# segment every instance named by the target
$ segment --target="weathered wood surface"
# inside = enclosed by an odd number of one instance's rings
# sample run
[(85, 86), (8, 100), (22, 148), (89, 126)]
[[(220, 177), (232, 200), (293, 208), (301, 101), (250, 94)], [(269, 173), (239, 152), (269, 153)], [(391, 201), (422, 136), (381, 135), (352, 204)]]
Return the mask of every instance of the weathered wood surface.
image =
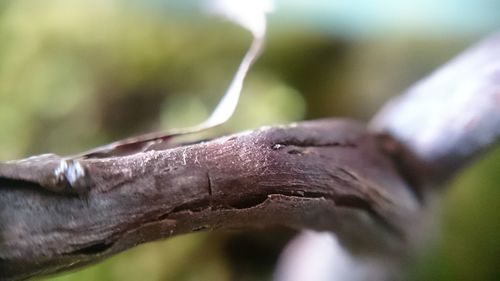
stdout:
[[(432, 235), (433, 225), (439, 216), (435, 211), (435, 204), (440, 194), (434, 187), (444, 187), (453, 176), (500, 140), (500, 33), (480, 42), (411, 87), (406, 91), (386, 104), (369, 124), (369, 130), (374, 133), (390, 135), (410, 151), (412, 156), (418, 159), (420, 169), (402, 169), (399, 175), (412, 179), (425, 179), (427, 188), (421, 190), (421, 219), (416, 228), (411, 225), (416, 220), (409, 220), (408, 225), (414, 232), (413, 255), (426, 249), (426, 238)], [(285, 251), (277, 270), (276, 281), (293, 281), (304, 280), (304, 276), (314, 276), (316, 280), (347, 280), (352, 281), (369, 280), (373, 281), (404, 280), (405, 260), (404, 253), (399, 257), (382, 257), (375, 255), (361, 256), (336, 246), (335, 236), (330, 233), (309, 233), (298, 236)], [(322, 255), (309, 254), (318, 245), (322, 245)], [(408, 153), (397, 153), (398, 157), (409, 157)], [(398, 163), (416, 163), (410, 159)], [(296, 262), (307, 259), (305, 263)]]
[(65, 193), (67, 186), (54, 184), (53, 174), (61, 159), (53, 154), (0, 164), (0, 280), (18, 280), (67, 270), (95, 262), (144, 242), (156, 240), (179, 234), (208, 229), (250, 227), (278, 224), (292, 227), (333, 231), (351, 253), (371, 253), (403, 262), (405, 256), (425, 238), (428, 200), (433, 194), (430, 184), (447, 179), (482, 151), (494, 144), (499, 135), (500, 41), (498, 36), (479, 45), (439, 71), (382, 110), (369, 129), (354, 121), (330, 119), (299, 123), (281, 127), (266, 128), (198, 143), (113, 157), (81, 159), (81, 163), (87, 173), (84, 184), (85, 192), (78, 195)]
[[(151, 151), (120, 157), (81, 160), (89, 176), (87, 194), (78, 196), (55, 193), (43, 189), (40, 184), (57, 166), (60, 159), (53, 155), (0, 164), (0, 272), (3, 280), (16, 279), (62, 271), (95, 262), (138, 244), (179, 234), (208, 229), (260, 226), (278, 224), (292, 227), (331, 230), (344, 235), (345, 242), (358, 249), (378, 251), (400, 251), (409, 238), (408, 223), (418, 218), (419, 206), (415, 190), (400, 175), (390, 153), (394, 153), (394, 143), (367, 134), (364, 125), (351, 121), (334, 119), (299, 123), (286, 127), (265, 128), (196, 144), (186, 145), (162, 151)], [(392, 150), (386, 153), (383, 145), (388, 145)]]

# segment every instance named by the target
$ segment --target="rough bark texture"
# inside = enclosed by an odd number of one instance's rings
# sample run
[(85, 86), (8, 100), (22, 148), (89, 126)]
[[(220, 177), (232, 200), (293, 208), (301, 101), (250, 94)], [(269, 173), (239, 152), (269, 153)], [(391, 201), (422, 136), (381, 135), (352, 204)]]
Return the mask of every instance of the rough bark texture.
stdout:
[[(275, 225), (333, 231), (350, 253), (383, 257), (391, 265), (381, 269), (387, 273), (425, 239), (429, 199), (434, 194), (429, 184), (436, 178), (445, 179), (497, 139), (499, 124), (500, 63), (499, 52), (500, 41), (497, 37), (480, 45), (443, 70), (444, 74), (437, 73), (382, 111), (369, 130), (357, 122), (331, 119), (299, 123), (281, 127), (266, 128), (198, 143), (181, 145), (177, 147), (102, 158), (92, 157), (79, 161), (88, 175), (82, 185), (86, 192), (76, 195), (63, 193), (68, 186), (54, 184), (54, 171), (62, 159), (55, 155), (46, 155), (0, 164), (0, 280), (16, 280), (64, 271), (99, 261), (109, 256), (139, 244), (179, 234), (209, 229)], [(458, 94), (452, 94), (457, 78), (463, 83)], [(438, 103), (439, 110), (435, 111), (431, 101)], [(458, 68), (459, 75), (448, 71)], [(467, 105), (463, 99), (475, 101)], [(440, 126), (431, 126), (435, 120)], [(405, 150), (395, 139), (404, 144)]]
[(384, 146), (390, 141), (379, 139), (366, 133), (364, 126), (352, 121), (340, 120), (323, 120), (296, 124), (286, 127), (268, 128), (161, 151), (149, 151), (128, 156), (80, 161), (90, 176), (88, 183), (89, 192), (83, 196), (70, 196), (46, 191), (39, 185), (57, 166), (60, 160), (55, 154), (0, 164), (0, 269), (2, 280), (17, 279), (63, 271), (97, 261), (138, 244), (179, 234), (208, 229), (259, 226), (279, 224), (300, 228), (309, 228), (335, 231), (355, 250), (384, 252), (389, 253), (403, 251), (412, 234), (408, 229), (408, 222), (418, 220), (419, 206), (415, 189), (401, 176), (389, 153), (384, 152)]
[[(407, 148), (411, 153), (395, 153), (393, 158), (399, 163), (416, 163), (411, 157), (417, 158), (421, 168), (400, 169), (399, 174), (418, 185), (418, 181), (423, 178), (434, 187), (444, 186), (443, 182), (449, 180), (460, 170), (500, 140), (500, 33), (479, 43), (410, 88), (406, 92), (387, 103), (371, 122), (369, 128), (370, 132), (389, 135)], [(306, 232), (296, 238), (284, 252), (276, 273), (276, 281), (296, 281), (308, 279), (304, 276), (314, 276), (314, 280), (384, 281), (391, 280), (406, 280), (404, 273), (405, 266), (397, 256), (388, 258), (375, 255), (359, 255), (336, 246), (336, 237), (330, 233), (316, 233)], [(423, 241), (432, 234), (433, 223), (439, 215), (435, 211), (435, 204), (440, 194), (434, 188), (420, 189), (421, 207), (419, 228), (414, 232), (416, 245), (414, 254), (425, 249), (425, 244), (418, 245), (418, 240)], [(310, 255), (319, 245), (323, 248), (321, 255)], [(407, 227), (412, 228), (413, 221), (409, 220)]]

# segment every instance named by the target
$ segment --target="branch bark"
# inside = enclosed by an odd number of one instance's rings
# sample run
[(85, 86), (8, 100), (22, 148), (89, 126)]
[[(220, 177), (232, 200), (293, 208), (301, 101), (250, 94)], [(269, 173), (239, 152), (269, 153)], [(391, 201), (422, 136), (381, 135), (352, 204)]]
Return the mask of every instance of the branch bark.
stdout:
[[(403, 158), (399, 163), (411, 162), (420, 164), (423, 169), (402, 169), (400, 175), (412, 178), (412, 174), (427, 179), (427, 183), (435, 187), (441, 187), (459, 171), (489, 148), (497, 143), (500, 138), (500, 33), (479, 43), (411, 87), (406, 92), (387, 103), (371, 122), (369, 128), (372, 132), (390, 136), (406, 147), (418, 161)], [(358, 255), (340, 248), (336, 243), (336, 237), (330, 233), (317, 233), (305, 232), (292, 241), (284, 252), (276, 272), (276, 280), (283, 281), (304, 280), (304, 276), (314, 276), (316, 280), (348, 280), (352, 281), (371, 280), (404, 280), (404, 264), (370, 255)], [(421, 189), (421, 226), (427, 226), (418, 231), (422, 242), (432, 233), (433, 222), (437, 216), (434, 206), (440, 193), (433, 188)], [(316, 250), (319, 244), (322, 248), (322, 255), (310, 255), (311, 251)], [(394, 158), (409, 157), (408, 153), (396, 153)], [(426, 249), (424, 244), (415, 248), (416, 253)], [(307, 259), (308, 263), (299, 262)]]
[[(0, 280), (17, 280), (59, 272), (96, 262), (138, 244), (193, 231), (278, 224), (299, 228), (333, 231), (350, 253), (375, 254), (396, 262), (403, 261), (426, 236), (428, 219), (426, 213), (432, 191), (429, 187), (435, 178), (446, 179), (481, 151), (493, 144), (499, 135), (500, 121), (498, 108), (500, 59), (498, 53), (500, 42), (497, 37), (470, 51), (446, 68), (424, 81), (384, 110), (368, 129), (355, 121), (330, 119), (299, 123), (281, 127), (266, 128), (198, 143), (181, 145), (177, 147), (113, 157), (84, 159), (80, 161), (88, 176), (84, 184), (87, 193), (77, 196), (58, 192), (62, 187), (51, 183), (61, 158), (55, 155), (45, 155), (0, 164)], [(447, 107), (441, 106), (455, 97), (466, 97), (473, 103), (453, 102)], [(453, 88), (458, 78), (462, 81), (459, 88), (450, 92), (448, 86)], [(469, 85), (461, 80), (471, 78)], [(434, 119), (440, 126), (431, 126)]]
[(195, 144), (185, 145), (162, 151), (152, 151), (120, 157), (82, 160), (82, 164), (90, 177), (88, 183), (89, 192), (83, 197), (62, 195), (44, 190), (40, 185), (59, 163), (60, 157), (49, 155), (0, 164), (0, 269), (2, 280), (14, 280), (63, 271), (96, 262), (138, 244), (179, 234), (208, 229), (260, 226), (280, 224), (292, 227), (336, 231), (353, 250), (373, 251), (391, 254), (406, 249), (414, 234), (407, 226), (419, 218), (418, 191), (401, 177), (389, 154), (384, 151), (388, 139), (381, 140), (367, 133), (363, 125), (349, 120), (322, 120), (295, 124), (287, 127), (266, 128)]
[(421, 81), (412, 86), (406, 92), (390, 101), (376, 116), (370, 125), (372, 130), (389, 134), (400, 141), (428, 166), (434, 171), (434, 175), (444, 180), (448, 179), (500, 139), (500, 33), (480, 42), (451, 61)]

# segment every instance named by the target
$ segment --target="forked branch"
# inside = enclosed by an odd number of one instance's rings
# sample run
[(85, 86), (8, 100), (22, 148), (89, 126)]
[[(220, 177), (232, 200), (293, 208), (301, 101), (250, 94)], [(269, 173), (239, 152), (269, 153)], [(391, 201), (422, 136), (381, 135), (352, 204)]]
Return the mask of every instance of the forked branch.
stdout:
[(369, 130), (357, 122), (331, 119), (299, 123), (283, 127), (266, 128), (198, 143), (113, 157), (83, 159), (79, 162), (86, 171), (85, 186), (88, 192), (78, 196), (49, 191), (50, 180), (61, 159), (53, 154), (0, 164), (0, 280), (15, 280), (59, 272), (96, 262), (141, 243), (199, 230), (280, 224), (292, 227), (334, 231), (351, 253), (374, 253), (399, 260), (412, 250), (425, 236), (427, 199), (433, 195), (428, 183), (445, 180), (497, 140), (500, 135), (500, 41), (498, 36), (480, 44), (422, 82), (384, 109), (372, 123)]

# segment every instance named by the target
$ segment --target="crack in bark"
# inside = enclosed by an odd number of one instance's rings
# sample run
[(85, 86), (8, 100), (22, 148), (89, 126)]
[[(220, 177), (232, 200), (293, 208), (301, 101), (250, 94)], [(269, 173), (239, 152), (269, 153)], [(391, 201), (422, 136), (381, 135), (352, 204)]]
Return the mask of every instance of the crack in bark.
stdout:
[(263, 204), (273, 196), (284, 196), (290, 198), (313, 199), (325, 199), (332, 202), (332, 206), (349, 208), (363, 212), (367, 214), (380, 224), (390, 233), (400, 238), (404, 236), (403, 232), (390, 222), (381, 214), (375, 210), (370, 202), (360, 197), (352, 195), (335, 195), (318, 192), (312, 192), (300, 190), (296, 190), (292, 192), (273, 193), (254, 195), (247, 195), (244, 199), (228, 203), (218, 203), (214, 205), (213, 202), (219, 202), (224, 200), (212, 199), (186, 203), (173, 209), (157, 218), (157, 220), (164, 220), (178, 213), (187, 212), (191, 214), (204, 212), (208, 210), (210, 211), (221, 210), (248, 210), (259, 206)]
[(207, 178), (208, 194), (211, 199), (213, 195), (213, 193), (212, 180), (210, 175), (210, 171), (207, 171), (206, 176), (207, 174)]
[(94, 244), (93, 244), (83, 248), (78, 249), (68, 253), (67, 253), (62, 254), (68, 256), (77, 255), (95, 255), (104, 252), (112, 247), (114, 243), (112, 242), (102, 242)]
[(289, 146), (304, 147), (302, 148), (313, 147), (346, 147), (357, 148), (357, 144), (354, 142), (349, 140), (341, 141), (323, 142), (318, 142), (318, 140), (312, 139), (287, 139), (287, 140), (275, 143), (271, 147), (272, 150), (279, 150), (285, 147)]

